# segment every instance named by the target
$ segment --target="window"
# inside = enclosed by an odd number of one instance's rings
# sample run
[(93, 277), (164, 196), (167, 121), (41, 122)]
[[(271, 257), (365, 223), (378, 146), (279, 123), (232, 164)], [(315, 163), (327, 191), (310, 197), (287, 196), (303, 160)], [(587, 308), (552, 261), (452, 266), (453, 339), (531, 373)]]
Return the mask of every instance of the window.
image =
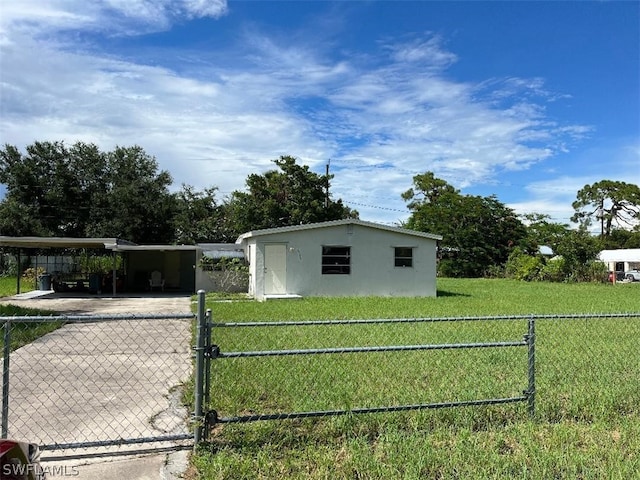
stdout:
[(350, 274), (350, 247), (346, 246), (322, 246), (322, 274)]
[(413, 255), (413, 247), (394, 247), (395, 253), (394, 257), (395, 267), (412, 267)]

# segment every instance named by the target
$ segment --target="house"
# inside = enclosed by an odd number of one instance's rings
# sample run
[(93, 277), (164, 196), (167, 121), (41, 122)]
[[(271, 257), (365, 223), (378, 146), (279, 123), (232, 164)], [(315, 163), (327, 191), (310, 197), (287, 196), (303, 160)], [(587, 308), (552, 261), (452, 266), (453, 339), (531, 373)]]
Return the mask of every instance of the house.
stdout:
[[(189, 293), (202, 289), (208, 291), (219, 290), (223, 283), (227, 290), (246, 291), (246, 284), (229, 284), (229, 278), (215, 268), (216, 261), (222, 258), (236, 258), (249, 263), (249, 294), (262, 301), (269, 298), (314, 296), (436, 296), (436, 243), (441, 236), (352, 219), (341, 220), (253, 231), (241, 235), (234, 244), (160, 245), (140, 245), (114, 238), (10, 237), (0, 237), (0, 247), (12, 247), (19, 258), (23, 254), (30, 256), (37, 252), (56, 252), (69, 249), (88, 251), (111, 257), (104, 273), (97, 277), (89, 272), (71, 271), (49, 255), (35, 255), (36, 264), (59, 280), (68, 280), (71, 289), (89, 290), (93, 293), (142, 292), (150, 290), (149, 280), (153, 272), (159, 272), (162, 280), (162, 291)], [(21, 289), (18, 281), (17, 292)]]
[(441, 236), (352, 219), (341, 220), (252, 231), (241, 235), (236, 243), (242, 245), (245, 257), (249, 262), (249, 294), (260, 301), (272, 298), (315, 296), (436, 296), (436, 244)]
[(640, 269), (640, 249), (617, 249), (613, 250), (604, 250), (599, 253), (598, 259), (608, 265), (608, 270), (612, 272), (619, 272), (617, 276), (621, 276), (624, 272), (635, 269)]

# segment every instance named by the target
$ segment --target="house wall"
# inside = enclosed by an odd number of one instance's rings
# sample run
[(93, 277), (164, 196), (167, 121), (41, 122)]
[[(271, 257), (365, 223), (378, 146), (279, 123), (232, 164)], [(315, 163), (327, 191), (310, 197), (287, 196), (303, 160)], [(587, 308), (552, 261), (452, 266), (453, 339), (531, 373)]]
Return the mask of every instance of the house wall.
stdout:
[(640, 268), (640, 249), (616, 249), (614, 250), (603, 250), (599, 255), (600, 260), (607, 265), (609, 271), (625, 272), (626, 271)]
[[(286, 243), (286, 293), (310, 296), (436, 296), (436, 241), (422, 237), (357, 225), (338, 225), (313, 229), (276, 233), (251, 237), (245, 240), (248, 248), (245, 254), (250, 261), (250, 294), (261, 300), (264, 295), (264, 253), (266, 243)], [(322, 246), (351, 246), (351, 273), (347, 275), (332, 275), (322, 274)], [(413, 267), (394, 267), (394, 247), (413, 247)]]

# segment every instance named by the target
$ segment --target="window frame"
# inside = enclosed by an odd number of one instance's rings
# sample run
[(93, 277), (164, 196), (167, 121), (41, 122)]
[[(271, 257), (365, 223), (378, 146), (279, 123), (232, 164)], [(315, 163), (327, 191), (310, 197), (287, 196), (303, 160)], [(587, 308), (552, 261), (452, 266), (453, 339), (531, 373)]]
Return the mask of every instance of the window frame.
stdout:
[[(414, 262), (413, 264), (414, 256), (413, 254), (416, 247), (412, 246), (394, 246), (394, 268), (414, 268)], [(411, 255), (405, 255), (407, 250)], [(405, 252), (399, 252), (399, 250), (405, 250)], [(405, 253), (404, 255), (400, 253)]]

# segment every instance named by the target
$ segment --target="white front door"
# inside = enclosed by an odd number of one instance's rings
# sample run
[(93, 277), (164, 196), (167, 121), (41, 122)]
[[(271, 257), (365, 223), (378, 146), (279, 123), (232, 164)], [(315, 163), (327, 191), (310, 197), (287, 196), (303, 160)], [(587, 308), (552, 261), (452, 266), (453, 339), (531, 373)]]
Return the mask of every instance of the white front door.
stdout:
[(265, 276), (265, 295), (276, 294), (286, 294), (286, 244), (267, 244), (265, 247), (264, 272)]

